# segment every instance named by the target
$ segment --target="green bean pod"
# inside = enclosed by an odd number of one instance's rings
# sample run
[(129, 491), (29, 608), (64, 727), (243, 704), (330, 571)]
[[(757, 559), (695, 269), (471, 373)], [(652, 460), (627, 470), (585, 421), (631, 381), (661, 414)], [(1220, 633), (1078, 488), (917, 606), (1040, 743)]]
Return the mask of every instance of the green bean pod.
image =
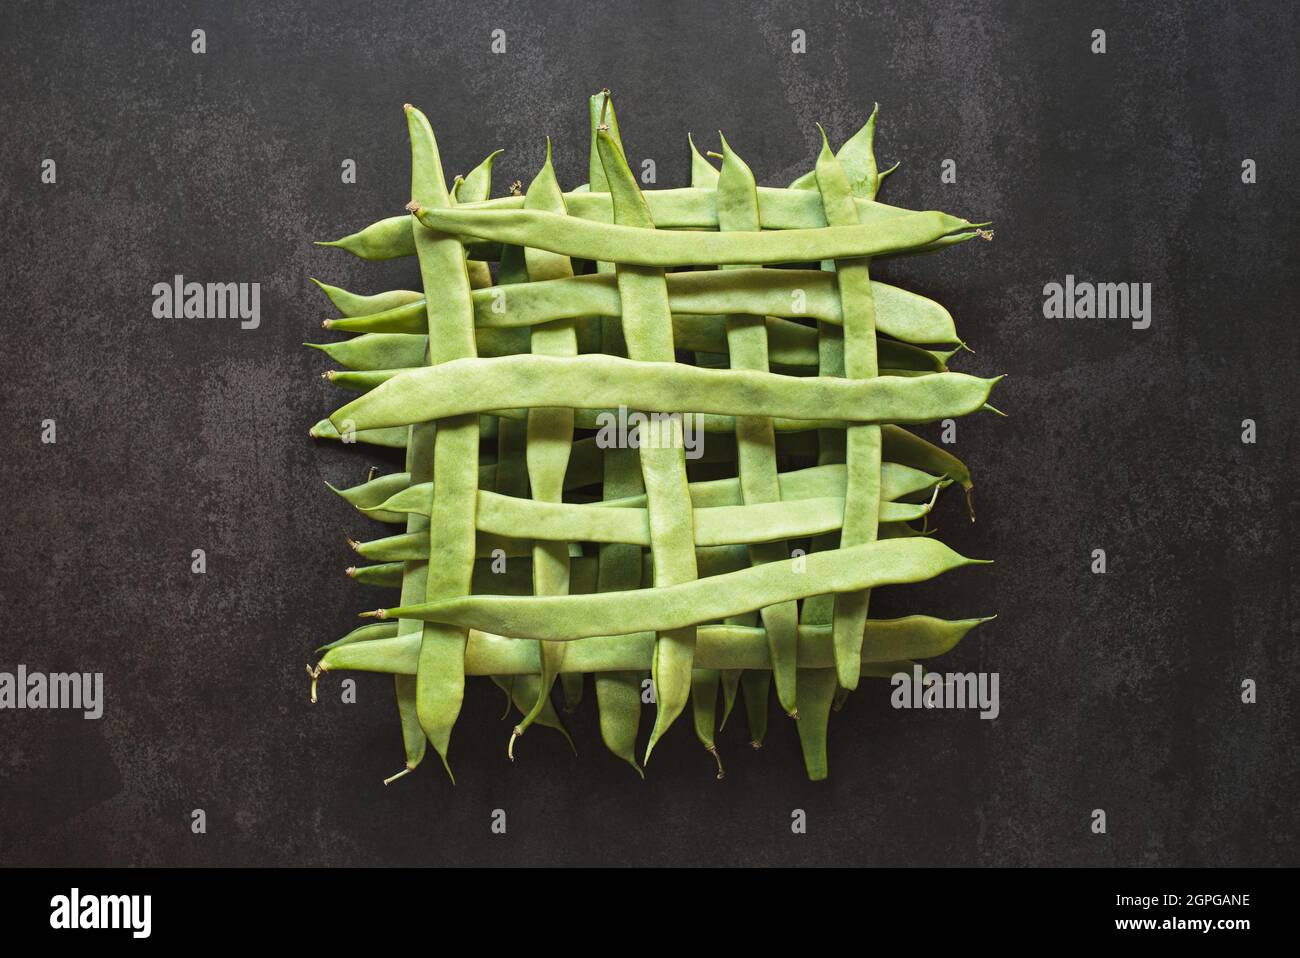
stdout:
[[(671, 422), (671, 442), (665, 447), (640, 449), (641, 471), (646, 494), (656, 591), (695, 580), (697, 572), (693, 531), (689, 513), (680, 509), (689, 499), (680, 421)], [(619, 258), (616, 274), (622, 310), (622, 329), (630, 361), (671, 363), (674, 359), (666, 281), (661, 269), (642, 269)], [(656, 694), (656, 716), (643, 761), (647, 761), (656, 743), (684, 708), (689, 697), (695, 638), (693, 623), (659, 631), (651, 670)], [(613, 199), (613, 222), (609, 229), (628, 229), (656, 235), (648, 208), (621, 150), (606, 128), (596, 132), (597, 152)], [(547, 247), (556, 245), (547, 238)]]
[[(479, 429), (477, 416), (462, 415), (439, 418), (433, 456), (434, 497), (428, 525), (439, 530), (437, 553), (431, 550), (427, 570), (426, 603), (470, 592), (475, 548), (474, 512), (477, 494)], [(430, 364), (475, 355), (472, 314), (465, 251), (457, 239), (428, 229), (411, 220), (426, 300), (445, 304), (439, 326), (430, 325)], [(417, 688), (418, 720), (449, 771), (448, 750), (451, 730), (460, 711), (464, 688), (464, 658), (467, 630), (454, 624), (426, 622), (422, 632)], [(407, 110), (412, 150), (412, 196), (421, 205), (448, 209), (450, 205), (435, 138), (424, 114), (410, 106)]]
[[(759, 268), (739, 268), (734, 270), (678, 272), (665, 275), (671, 311), (676, 315), (713, 315), (726, 311), (791, 319), (806, 317), (837, 325), (842, 324), (841, 306), (833, 274), (803, 269), (764, 270)], [(533, 283), (513, 288), (505, 283), (471, 292), (480, 342), (486, 330), (540, 325), (558, 320), (590, 316), (619, 317), (622, 309), (614, 274), (599, 273)], [(883, 333), (909, 343), (957, 343), (957, 336), (951, 315), (943, 306), (925, 297), (878, 281), (872, 281), (872, 293), (877, 305), (877, 328)], [(427, 330), (427, 308), (423, 298), (370, 314), (325, 321), (325, 327), (335, 331), (369, 333), (422, 334)]]
[(881, 540), (828, 553), (816, 553), (728, 573), (629, 593), (537, 597), (527, 598), (486, 595), (453, 597), (415, 606), (379, 610), (380, 618), (409, 617), (458, 625), (515, 637), (567, 641), (594, 635), (618, 634), (622, 631), (667, 631), (743, 613), (751, 608), (823, 594), (922, 581), (963, 566), (986, 561), (964, 558), (936, 539), (920, 538)]
[[(866, 620), (861, 674), (889, 676), (895, 663), (939, 656), (954, 648), (969, 631), (992, 617), (948, 621), (920, 614), (891, 619)], [(769, 680), (771, 663), (763, 628), (724, 624), (705, 624), (697, 629), (696, 666), (708, 669), (745, 669), (742, 683), (748, 712), (751, 702), (766, 714), (766, 691), (750, 696), (752, 674)], [(647, 669), (654, 653), (655, 635), (649, 631), (594, 637), (572, 644), (563, 666), (566, 671), (603, 673)], [(319, 663), (323, 670), (354, 670), (415, 675), (418, 667), (421, 636), (409, 634), (358, 642), (330, 649)], [(471, 628), (464, 661), (467, 675), (537, 675), (540, 668), (538, 645)], [(834, 669), (834, 652), (830, 625), (800, 625), (798, 659), (800, 669)], [(755, 713), (750, 722), (764, 722)]]
[(431, 229), (479, 237), (490, 241), (541, 248), (572, 257), (595, 260), (607, 255), (622, 265), (657, 267), (704, 266), (719, 263), (750, 264), (804, 263), (822, 260), (873, 256), (914, 249), (955, 234), (972, 233), (981, 226), (937, 211), (905, 213), (876, 223), (805, 230), (766, 231), (753, 234), (656, 229), (616, 224), (602, 224), (540, 211), (417, 208), (415, 217)]

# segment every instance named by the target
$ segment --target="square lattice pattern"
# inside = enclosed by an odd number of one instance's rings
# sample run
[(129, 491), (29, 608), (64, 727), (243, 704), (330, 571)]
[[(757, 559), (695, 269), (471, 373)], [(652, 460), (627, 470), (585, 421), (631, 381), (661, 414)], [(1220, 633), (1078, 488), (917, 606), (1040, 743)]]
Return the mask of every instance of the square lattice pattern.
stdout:
[[(950, 649), (981, 619), (871, 618), (870, 590), (927, 579), (971, 562), (935, 539), (925, 519), (943, 487), (973, 488), (964, 463), (903, 428), (980, 411), (995, 382), (948, 370), (961, 345), (948, 311), (928, 298), (870, 279), (872, 258), (935, 251), (987, 233), (983, 224), (880, 204), (873, 144), (876, 114), (836, 152), (824, 141), (814, 169), (784, 189), (762, 187), (726, 142), (706, 157), (693, 144), (690, 188), (643, 191), (624, 155), (609, 95), (592, 96), (589, 183), (564, 193), (547, 158), (529, 187), (489, 200), (493, 158), (447, 185), (429, 121), (408, 105), (413, 171), (410, 211), (329, 244), (369, 260), (415, 256), (423, 288), (362, 296), (321, 284), (342, 316), (324, 325), (353, 337), (318, 347), (345, 368), (325, 374), (337, 385), (361, 395), (312, 428), (312, 436), (405, 448), (406, 470), (337, 491), (366, 515), (402, 530), (352, 547), (370, 563), (348, 570), (356, 580), (401, 593), (362, 627), (326, 647), (312, 683), (326, 670), (355, 669), (393, 673), (408, 770), (418, 766), (430, 741), (445, 763), (467, 676), (490, 676), (521, 714), (507, 748), (534, 723), (565, 732), (552, 692), (573, 710), (592, 674), (602, 739), (636, 770), (689, 703), (696, 735), (724, 773), (715, 734), (741, 694), (754, 748), (764, 740), (771, 694), (796, 721), (808, 775), (825, 778), (828, 714), (864, 678), (887, 678)], [(643, 754), (637, 742), (643, 700), (654, 702), (654, 721)]]

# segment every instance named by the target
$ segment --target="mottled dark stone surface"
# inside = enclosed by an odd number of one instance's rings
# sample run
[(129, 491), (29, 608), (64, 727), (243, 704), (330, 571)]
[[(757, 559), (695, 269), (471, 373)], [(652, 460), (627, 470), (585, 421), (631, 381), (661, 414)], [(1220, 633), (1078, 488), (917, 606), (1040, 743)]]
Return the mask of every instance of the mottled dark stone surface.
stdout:
[[(0, 669), (104, 671), (108, 706), (101, 722), (57, 713), (0, 712), (0, 864), (751, 863), (1190, 865), (1298, 863), (1297, 520), (1296, 12), (1290, 4), (1098, 4), (1090, 11), (965, 1), (923, 4), (681, 3), (272, 4), (11, 4), (0, 40), (0, 181), (4, 516)], [(1010, 374), (994, 401), (1011, 416), (963, 419), (957, 449), (977, 472), (979, 523), (971, 527), (950, 495), (937, 521), (955, 548), (998, 563), (876, 597), (874, 613), (1000, 614), (943, 661), (948, 668), (1000, 672), (1002, 717), (892, 711), (884, 684), (866, 685), (832, 721), (829, 782), (806, 782), (793, 726), (775, 715), (767, 748), (751, 752), (739, 719), (719, 737), (729, 776), (719, 784), (685, 721), (659, 746), (644, 784), (600, 745), (591, 698), (573, 723), (580, 757), (544, 729), (526, 737), (511, 767), (497, 690), (473, 681), (453, 744), (455, 789), (433, 763), (385, 790), (402, 757), (389, 680), (361, 674), (358, 705), (339, 704), (337, 675), (311, 707), (303, 665), (377, 599), (341, 575), (350, 558), (339, 529), (365, 526), (322, 482), (355, 483), (380, 456), (310, 442), (306, 427), (340, 401), (308, 349), (329, 309), (306, 276), (369, 292), (415, 282), (410, 263), (369, 264), (311, 245), (399, 211), (409, 192), (403, 101), (423, 106), (438, 132), (449, 175), (502, 146), (496, 190), (535, 171), (549, 133), (566, 188), (585, 179), (587, 94), (612, 87), (630, 158), (654, 157), (661, 187), (687, 182), (686, 134), (722, 129), (765, 184), (783, 185), (813, 163), (818, 119), (838, 143), (881, 102), (879, 156), (904, 163), (881, 194), (887, 202), (996, 220), (997, 239), (876, 270), (948, 305), (974, 349), (961, 370)], [(150, 286), (173, 276), (262, 283), (262, 324), (152, 319)], [(1042, 285), (1070, 274), (1090, 280), (1153, 283), (1153, 324), (1042, 318)], [(509, 835), (488, 833), (493, 808), (508, 811)], [(790, 835), (791, 809), (808, 811), (809, 834)], [(58, 185), (38, 182), (43, 158), (57, 159)], [(340, 184), (341, 159), (357, 159), (359, 183)], [(208, 574), (190, 574), (191, 549), (207, 549)], [(1109, 834), (1090, 834), (1091, 809), (1106, 809)], [(1089, 573), (1092, 549), (1107, 550), (1110, 573)], [(1088, 52), (1093, 27), (1107, 30), (1108, 54)], [(1259, 704), (1239, 703), (1245, 677), (1259, 682)], [(207, 810), (208, 834), (190, 834), (189, 812)], [(495, 27), (507, 30), (508, 54), (487, 52)], [(793, 28), (808, 30), (808, 54), (789, 52)], [(1244, 157), (1258, 161), (1259, 184), (1241, 184)], [(1258, 420), (1258, 444), (1239, 442), (1245, 417)], [(44, 418), (57, 419), (57, 445), (39, 443)], [(208, 53), (189, 52), (193, 28), (207, 30)], [(958, 183), (939, 182), (942, 159), (956, 159)]]

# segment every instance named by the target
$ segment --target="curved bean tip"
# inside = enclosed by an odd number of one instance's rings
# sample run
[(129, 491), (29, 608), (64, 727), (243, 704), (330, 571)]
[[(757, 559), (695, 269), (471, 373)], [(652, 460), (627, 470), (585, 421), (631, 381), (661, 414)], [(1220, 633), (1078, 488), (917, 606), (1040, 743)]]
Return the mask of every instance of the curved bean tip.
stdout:
[(961, 483), (965, 491), (968, 512), (972, 523), (975, 523), (974, 495), (974, 488), (972, 483), (968, 481)]
[(508, 759), (513, 763), (514, 761), (513, 749), (516, 739), (522, 736), (523, 731), (517, 724), (513, 729), (508, 743), (507, 750)]

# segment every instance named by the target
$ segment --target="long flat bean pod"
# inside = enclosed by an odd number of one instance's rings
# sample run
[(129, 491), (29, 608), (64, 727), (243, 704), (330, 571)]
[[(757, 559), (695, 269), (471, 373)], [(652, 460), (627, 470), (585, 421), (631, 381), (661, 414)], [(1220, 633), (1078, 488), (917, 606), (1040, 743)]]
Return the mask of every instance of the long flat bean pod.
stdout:
[(688, 582), (627, 593), (574, 596), (517, 597), (482, 595), (451, 598), (409, 607), (379, 610), (380, 617), (411, 617), (472, 627), (514, 637), (567, 641), (592, 635), (615, 634), (624, 630), (672, 630), (743, 612), (753, 607), (822, 594), (921, 581), (962, 566), (985, 561), (964, 558), (937, 540), (921, 538), (881, 540), (828, 553), (818, 553)]
[[(920, 614), (893, 619), (868, 619), (865, 625), (862, 658), (863, 669), (902, 660), (932, 658), (953, 649), (971, 629), (992, 617), (948, 621)], [(771, 663), (763, 628), (708, 623), (697, 628), (696, 665), (701, 668), (770, 671)], [(571, 644), (562, 668), (576, 672), (603, 672), (648, 669), (653, 652), (655, 635), (648, 631), (608, 636), (594, 636)], [(418, 665), (419, 637), (407, 635), (336, 645), (328, 650), (320, 664), (326, 669), (389, 672), (414, 675)], [(466, 653), (465, 666), (467, 675), (521, 675), (539, 672), (538, 645), (471, 628)], [(834, 652), (830, 625), (800, 625), (798, 631), (798, 665), (803, 668), (833, 668)]]
[(755, 415), (809, 420), (830, 418), (865, 423), (920, 423), (971, 413), (984, 405), (996, 381), (953, 372), (912, 378), (880, 377), (871, 380), (805, 379), (747, 370), (705, 369), (661, 361), (647, 362), (600, 355), (565, 357), (521, 355), (492, 359), (462, 359), (394, 375), (329, 417), (337, 428), (349, 420), (357, 429), (368, 430), (489, 411), (504, 393), (528, 406), (616, 408), (623, 402), (637, 410), (731, 414), (742, 408)]
[(722, 263), (747, 264), (793, 263), (878, 255), (920, 247), (946, 236), (976, 230), (979, 225), (939, 212), (906, 213), (868, 225), (834, 226), (810, 230), (765, 231), (754, 233), (705, 233), (596, 223), (539, 211), (520, 210), (486, 211), (418, 208), (415, 217), (431, 229), (482, 237), (489, 240), (546, 249), (563, 255), (594, 260), (607, 255), (622, 264), (653, 267), (673, 267)]

